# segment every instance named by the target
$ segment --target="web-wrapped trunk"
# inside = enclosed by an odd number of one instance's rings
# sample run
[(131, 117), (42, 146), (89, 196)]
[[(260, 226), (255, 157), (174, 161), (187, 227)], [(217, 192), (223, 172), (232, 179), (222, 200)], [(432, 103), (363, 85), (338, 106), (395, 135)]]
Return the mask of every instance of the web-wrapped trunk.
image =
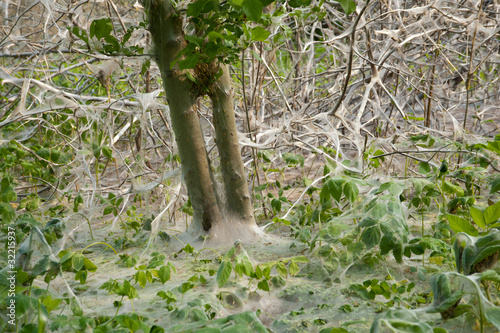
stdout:
[(210, 176), (209, 164), (202, 131), (195, 105), (197, 98), (192, 92), (192, 83), (183, 72), (175, 65), (172, 69), (170, 65), (177, 55), (185, 46), (184, 34), (182, 28), (182, 18), (176, 13), (169, 0), (150, 0), (149, 5), (149, 27), (154, 44), (154, 56), (160, 70), (170, 110), (171, 121), (179, 151), (183, 174), (192, 204), (194, 213), (193, 218), (196, 224), (199, 220), (204, 230), (208, 231), (213, 223), (217, 223), (221, 218), (213, 185)]
[[(171, 64), (186, 44), (182, 27), (182, 19), (168, 0), (151, 0), (146, 3), (149, 20), (149, 27), (154, 45), (155, 60), (160, 69), (169, 106), (172, 125), (177, 143), (184, 177), (194, 211), (192, 231), (200, 233), (202, 228), (207, 232), (222, 219), (223, 213), (228, 212), (230, 216), (223, 220), (243, 222), (243, 224), (255, 226), (252, 204), (242, 162), (236, 127), (231, 90), (231, 81), (226, 67), (221, 65), (222, 75), (218, 80), (216, 75), (219, 71), (219, 66), (215, 63), (199, 65), (192, 75), (204, 68), (208, 68), (209, 79), (202, 89), (186, 76), (187, 70), (180, 70), (177, 64), (171, 68)], [(203, 136), (195, 104), (200, 95), (207, 92), (213, 104), (213, 114), (217, 146), (220, 156), (221, 170), (225, 188), (226, 206), (221, 207), (217, 197), (214, 184), (211, 178), (210, 166)]]

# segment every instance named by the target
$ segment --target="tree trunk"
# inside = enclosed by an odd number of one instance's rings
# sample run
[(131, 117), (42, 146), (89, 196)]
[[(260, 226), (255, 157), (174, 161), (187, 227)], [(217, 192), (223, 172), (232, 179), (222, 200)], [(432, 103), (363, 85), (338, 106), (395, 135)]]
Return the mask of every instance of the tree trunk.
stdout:
[[(170, 110), (172, 125), (179, 151), (184, 179), (193, 208), (193, 223), (200, 224), (206, 232), (215, 224), (221, 220), (221, 216), (217, 202), (213, 184), (211, 180), (209, 165), (204, 139), (195, 105), (198, 96), (193, 93), (193, 83), (177, 65), (171, 68), (171, 63), (175, 60), (177, 55), (185, 46), (185, 41), (182, 26), (182, 19), (172, 6), (169, 0), (150, 0), (148, 8), (149, 27), (154, 45), (154, 56), (160, 70)], [(195, 224), (194, 229), (199, 229)]]
[(221, 66), (223, 71), (222, 75), (211, 91), (211, 98), (213, 105), (213, 113), (214, 125), (216, 133), (216, 142), (220, 157), (221, 169), (224, 184), (227, 207), (227, 211), (233, 216), (246, 223), (254, 223), (253, 208), (244, 171), (244, 166), (241, 157), (241, 150), (239, 145), (231, 89), (231, 82), (228, 71), (227, 66)]

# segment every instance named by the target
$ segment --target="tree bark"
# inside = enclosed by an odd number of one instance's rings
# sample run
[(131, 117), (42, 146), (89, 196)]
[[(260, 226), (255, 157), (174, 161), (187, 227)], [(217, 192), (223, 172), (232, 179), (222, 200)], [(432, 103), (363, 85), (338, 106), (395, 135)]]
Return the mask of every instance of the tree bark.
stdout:
[(216, 138), (216, 142), (220, 157), (221, 169), (224, 185), (227, 206), (226, 208), (232, 217), (238, 218), (241, 222), (250, 223), (255, 223), (253, 215), (253, 207), (250, 196), (244, 170), (244, 166), (241, 157), (241, 150), (239, 144), (231, 90), (231, 80), (226, 66), (221, 65), (222, 71), (222, 75), (212, 89), (210, 96), (213, 106), (213, 115)]
[[(171, 68), (171, 63), (175, 60), (177, 55), (185, 47), (184, 33), (182, 27), (182, 19), (168, 0), (149, 0), (147, 4), (149, 23), (149, 27), (154, 45), (154, 56), (160, 70), (170, 110), (172, 124), (179, 151), (182, 170), (187, 189), (193, 208), (193, 223), (200, 224), (206, 232), (215, 224), (220, 221), (221, 217), (213, 184), (211, 180), (209, 165), (204, 139), (195, 105), (198, 96), (193, 93), (193, 84), (177, 65)], [(194, 229), (200, 229), (195, 224)]]

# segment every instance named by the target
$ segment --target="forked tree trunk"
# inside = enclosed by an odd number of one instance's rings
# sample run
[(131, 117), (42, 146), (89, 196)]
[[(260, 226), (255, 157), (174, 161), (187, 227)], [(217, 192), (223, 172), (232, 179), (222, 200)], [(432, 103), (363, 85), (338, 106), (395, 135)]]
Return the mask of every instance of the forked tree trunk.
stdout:
[(218, 207), (213, 184), (211, 180), (208, 159), (204, 139), (195, 105), (197, 98), (192, 92), (193, 84), (177, 66), (171, 68), (171, 64), (175, 59), (180, 50), (184, 49), (185, 43), (184, 34), (182, 28), (182, 19), (172, 6), (169, 0), (150, 0), (148, 4), (149, 27), (154, 45), (154, 56), (160, 70), (170, 110), (170, 114), (181, 161), (182, 171), (194, 211), (193, 223), (200, 223), (205, 231), (209, 230), (213, 224), (221, 220), (221, 215)]
[[(200, 91), (177, 65), (171, 68), (171, 64), (186, 44), (182, 27), (182, 19), (168, 0), (148, 0), (145, 5), (148, 11), (149, 27), (154, 44), (155, 61), (160, 69), (169, 106), (172, 124), (179, 151), (183, 173), (194, 212), (192, 227), (197, 230), (196, 224), (200, 224), (205, 231), (209, 231), (213, 225), (221, 221), (222, 211), (230, 212), (228, 222), (235, 219), (248, 225), (255, 225), (252, 204), (244, 171), (238, 139), (231, 90), (231, 82), (227, 68), (221, 65), (223, 73), (218, 80), (208, 84), (207, 89), (213, 105), (213, 115), (217, 146), (219, 153), (227, 207), (219, 207), (214, 185), (211, 179), (209, 163), (202, 131), (195, 106)], [(213, 63), (204, 67), (217, 69)], [(215, 79), (216, 69), (211, 75)]]
[(220, 157), (221, 168), (224, 184), (227, 206), (227, 210), (231, 215), (236, 217), (241, 221), (247, 223), (254, 223), (253, 208), (244, 171), (244, 166), (241, 157), (241, 150), (239, 145), (231, 89), (231, 80), (226, 66), (221, 66), (223, 71), (222, 75), (214, 86), (211, 96), (213, 107), (213, 113), (214, 125), (216, 133), (216, 142)]

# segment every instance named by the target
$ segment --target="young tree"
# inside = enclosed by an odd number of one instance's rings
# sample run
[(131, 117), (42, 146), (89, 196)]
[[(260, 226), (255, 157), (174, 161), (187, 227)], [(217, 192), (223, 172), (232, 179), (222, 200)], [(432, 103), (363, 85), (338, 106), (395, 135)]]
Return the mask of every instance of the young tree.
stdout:
[[(154, 58), (160, 69), (169, 106), (173, 128), (179, 151), (185, 181), (194, 212), (191, 233), (196, 235), (203, 232), (219, 236), (224, 229), (239, 238), (249, 234), (249, 229), (256, 230), (252, 204), (241, 157), (233, 106), (233, 100), (231, 90), (231, 80), (226, 65), (216, 58), (199, 59), (199, 55), (185, 54), (189, 42), (192, 46), (197, 43), (203, 43), (202, 38), (187, 41), (183, 27), (185, 23), (181, 14), (169, 0), (150, 0), (145, 3), (148, 14), (149, 27), (154, 45)], [(215, 185), (211, 174), (210, 165), (196, 107), (197, 100), (203, 96), (208, 96), (212, 102), (213, 112), (213, 119), (225, 193), (225, 200), (218, 199)], [(222, 227), (218, 231), (214, 232), (216, 226)]]

